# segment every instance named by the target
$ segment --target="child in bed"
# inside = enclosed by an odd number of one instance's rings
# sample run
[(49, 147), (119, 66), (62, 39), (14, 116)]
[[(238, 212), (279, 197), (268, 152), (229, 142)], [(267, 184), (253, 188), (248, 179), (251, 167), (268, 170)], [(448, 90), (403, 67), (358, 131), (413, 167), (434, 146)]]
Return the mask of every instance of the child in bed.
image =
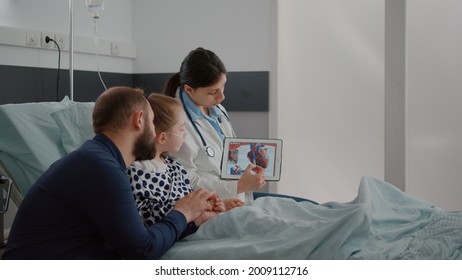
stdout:
[[(166, 154), (169, 152), (174, 152), (178, 151), (183, 143), (185, 135), (185, 126), (186, 116), (180, 103), (174, 98), (154, 93), (147, 98), (154, 112), (154, 124), (156, 133), (155, 142), (155, 158), (152, 160), (136, 161), (128, 168), (128, 173), (132, 187), (138, 210), (145, 224), (150, 225), (155, 224), (171, 211), (176, 201), (187, 194), (192, 191), (186, 169)], [(216, 198), (212, 203), (213, 211), (206, 211), (194, 222), (197, 227), (205, 221), (223, 211), (231, 209), (244, 204), (240, 199), (229, 199), (222, 201)]]

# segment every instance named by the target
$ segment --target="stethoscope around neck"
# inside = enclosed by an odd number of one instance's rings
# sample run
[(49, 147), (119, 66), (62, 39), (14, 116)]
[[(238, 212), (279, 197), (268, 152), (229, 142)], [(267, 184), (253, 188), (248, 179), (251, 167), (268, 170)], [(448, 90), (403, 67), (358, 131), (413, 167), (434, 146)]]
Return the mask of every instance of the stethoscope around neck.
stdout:
[[(213, 158), (215, 155), (215, 150), (211, 146), (207, 144), (202, 134), (196, 124), (192, 119), (191, 115), (188, 109), (185, 104), (183, 94), (183, 90), (180, 89), (179, 96), (185, 112), (187, 116), (200, 138), (205, 150), (205, 154), (208, 156)], [(228, 120), (230, 120), (229, 119), (227, 115), (222, 109), (218, 107), (222, 112)]]

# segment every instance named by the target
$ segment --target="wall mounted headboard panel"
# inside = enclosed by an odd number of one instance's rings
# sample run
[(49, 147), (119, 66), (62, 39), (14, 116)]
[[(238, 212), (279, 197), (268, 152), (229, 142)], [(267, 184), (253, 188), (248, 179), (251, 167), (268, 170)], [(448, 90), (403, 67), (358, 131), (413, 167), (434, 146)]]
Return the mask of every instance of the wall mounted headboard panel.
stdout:
[[(247, 71), (245, 72), (229, 72), (228, 74), (225, 92), (226, 98), (222, 103), (228, 111), (241, 111), (264, 112), (269, 112), (269, 72), (265, 71)], [(147, 93), (154, 92), (160, 92), (162, 89), (164, 84), (173, 73), (161, 73), (159, 74), (133, 74), (133, 85), (136, 87), (142, 87)]]
[[(2, 86), (0, 94), (0, 104), (34, 102), (59, 101), (69, 94), (69, 69), (60, 70), (59, 81), (59, 92), (57, 93), (56, 86), (58, 73), (56, 69), (0, 65), (0, 82)], [(229, 72), (225, 92), (226, 98), (222, 103), (229, 111), (269, 112), (269, 72), (265, 71)], [(172, 74), (164, 73), (132, 74), (101, 72), (103, 80), (107, 87), (118, 86), (142, 87), (146, 93), (160, 92), (165, 82)], [(104, 88), (96, 72), (88, 71), (74, 70), (74, 100), (85, 102), (94, 101)]]
[[(58, 73), (57, 69), (0, 65), (0, 83), (2, 86), (0, 94), (0, 104), (15, 103), (59, 101), (69, 94), (69, 70), (65, 69), (59, 71), (59, 91), (57, 94), (57, 79)], [(97, 73), (89, 71), (74, 71), (74, 97), (75, 101), (94, 101), (99, 94), (104, 90)], [(118, 85), (132, 86), (132, 74), (126, 74), (102, 72), (101, 74), (107, 87)]]

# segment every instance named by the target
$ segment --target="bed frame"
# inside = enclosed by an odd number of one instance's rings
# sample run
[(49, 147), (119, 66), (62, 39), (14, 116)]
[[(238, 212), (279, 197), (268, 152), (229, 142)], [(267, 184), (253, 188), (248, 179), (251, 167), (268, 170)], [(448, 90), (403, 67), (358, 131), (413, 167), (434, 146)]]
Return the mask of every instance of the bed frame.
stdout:
[[(6, 243), (7, 237), (5, 233), (4, 224), (4, 215), (8, 210), (10, 199), (11, 192), (12, 188), (12, 181), (9, 177), (2, 175), (1, 174), (2, 173), (0, 170), (0, 184), (2, 186), (0, 189), (0, 224), (1, 228), (0, 235), (0, 248), (4, 247)], [(6, 194), (4, 197), (3, 191), (4, 187), (6, 190)]]

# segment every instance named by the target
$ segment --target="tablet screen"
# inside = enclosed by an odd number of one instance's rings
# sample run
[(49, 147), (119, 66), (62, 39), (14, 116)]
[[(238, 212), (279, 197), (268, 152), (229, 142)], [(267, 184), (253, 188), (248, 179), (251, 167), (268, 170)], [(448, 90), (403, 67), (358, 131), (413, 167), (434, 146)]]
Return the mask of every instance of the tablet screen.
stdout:
[(282, 156), (282, 139), (265, 139), (243, 138), (225, 138), (222, 161), (221, 172), (221, 177), (224, 179), (238, 179), (250, 163), (260, 166), (265, 169), (265, 179), (269, 181), (276, 181), (280, 180)]

